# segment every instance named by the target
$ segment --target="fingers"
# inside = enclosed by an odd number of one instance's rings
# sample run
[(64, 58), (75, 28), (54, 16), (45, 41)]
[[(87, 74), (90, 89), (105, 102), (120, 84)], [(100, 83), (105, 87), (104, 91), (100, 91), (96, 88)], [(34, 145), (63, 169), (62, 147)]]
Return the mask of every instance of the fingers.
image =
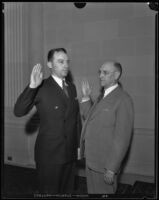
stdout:
[(111, 177), (104, 177), (104, 179), (106, 183), (111, 185), (112, 183), (113, 185), (113, 178)]
[(88, 81), (87, 80), (83, 80), (85, 81), (82, 81), (82, 89), (88, 91), (92, 90), (91, 89)]
[(87, 80), (83, 80), (82, 82), (82, 86), (85, 88), (90, 88), (89, 83)]
[(107, 184), (113, 184), (114, 182), (114, 175), (113, 175), (109, 173), (105, 173), (104, 175), (104, 179)]
[(36, 73), (40, 74), (41, 72), (42, 67), (41, 64), (36, 64), (33, 68), (32, 73)]
[(40, 76), (41, 80), (43, 77), (43, 73), (41, 71)]
[(91, 89), (88, 81), (87, 80), (83, 80), (81, 83), (82, 94), (85, 98), (86, 97), (90, 96), (92, 90)]

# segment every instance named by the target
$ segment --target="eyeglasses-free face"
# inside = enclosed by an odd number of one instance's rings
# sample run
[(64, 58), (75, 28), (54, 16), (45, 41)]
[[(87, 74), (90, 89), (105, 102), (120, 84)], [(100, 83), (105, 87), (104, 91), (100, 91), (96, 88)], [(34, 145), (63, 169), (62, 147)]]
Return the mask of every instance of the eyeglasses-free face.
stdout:
[(69, 69), (69, 62), (68, 55), (62, 51), (58, 52), (55, 52), (52, 60), (53, 61), (49, 61), (48, 64), (49, 68), (52, 70), (52, 74), (54, 74), (58, 77), (62, 79), (66, 77), (68, 73)]

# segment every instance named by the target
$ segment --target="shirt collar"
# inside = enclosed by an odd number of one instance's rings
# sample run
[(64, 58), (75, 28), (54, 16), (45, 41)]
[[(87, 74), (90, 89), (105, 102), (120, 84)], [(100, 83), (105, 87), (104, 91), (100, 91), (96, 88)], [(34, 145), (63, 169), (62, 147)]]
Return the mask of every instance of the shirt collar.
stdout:
[(106, 89), (105, 89), (104, 93), (104, 97), (105, 97), (117, 87), (118, 87), (118, 83), (116, 83), (116, 84)]
[[(62, 80), (63, 82), (63, 80), (55, 75), (51, 75), (52, 77), (61, 88), (63, 88)], [(65, 79), (64, 78), (64, 80), (65, 80)]]

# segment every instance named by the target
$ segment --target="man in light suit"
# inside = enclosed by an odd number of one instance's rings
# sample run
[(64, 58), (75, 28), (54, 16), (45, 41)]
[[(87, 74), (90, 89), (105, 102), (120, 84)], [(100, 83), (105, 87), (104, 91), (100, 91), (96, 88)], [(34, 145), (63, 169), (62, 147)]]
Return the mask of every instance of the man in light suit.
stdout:
[(119, 79), (122, 73), (122, 68), (119, 62), (110, 61), (104, 63), (99, 70), (99, 75), (101, 86), (103, 91), (98, 98), (93, 104), (90, 97), (91, 91), (88, 81), (82, 82), (82, 92), (83, 96), (81, 104), (81, 111), (83, 119), (85, 120), (83, 125), (80, 142), (80, 155), (81, 159), (85, 157), (86, 163), (86, 172), (88, 193), (91, 194), (114, 194), (117, 189), (117, 178), (120, 171), (121, 165), (130, 144), (133, 127), (134, 116), (133, 105), (131, 97), (121, 88), (119, 83)]
[(78, 128), (80, 128), (79, 106), (77, 96), (76, 89), (74, 84), (66, 80), (69, 70), (67, 51), (63, 48), (57, 48), (49, 51), (48, 56), (48, 66), (51, 70), (51, 76), (43, 80), (42, 66), (38, 64), (34, 66), (30, 78), (30, 82), (18, 98), (14, 108), (14, 114), (18, 117), (26, 115), (32, 108), (35, 105), (40, 118), (40, 124), (39, 133), (36, 140), (35, 149), (35, 155), (36, 167), (38, 175), (39, 191), (40, 193), (53, 194), (63, 194), (72, 193), (74, 188), (74, 179), (76, 170), (75, 166), (75, 162), (77, 158), (78, 132)]

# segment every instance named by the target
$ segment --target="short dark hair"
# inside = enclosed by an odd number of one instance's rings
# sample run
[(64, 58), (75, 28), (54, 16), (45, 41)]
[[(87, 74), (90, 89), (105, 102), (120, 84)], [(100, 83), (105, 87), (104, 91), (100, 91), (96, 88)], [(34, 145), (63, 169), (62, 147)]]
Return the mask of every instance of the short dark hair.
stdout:
[(114, 65), (117, 70), (117, 72), (118, 70), (120, 74), (118, 79), (119, 79), (122, 73), (122, 67), (120, 63), (118, 62), (114, 62)]
[(56, 49), (51, 49), (48, 53), (48, 54), (47, 58), (48, 62), (52, 60), (55, 53), (56, 52), (65, 52), (63, 53), (67, 54), (67, 52), (65, 48), (54, 48)]

